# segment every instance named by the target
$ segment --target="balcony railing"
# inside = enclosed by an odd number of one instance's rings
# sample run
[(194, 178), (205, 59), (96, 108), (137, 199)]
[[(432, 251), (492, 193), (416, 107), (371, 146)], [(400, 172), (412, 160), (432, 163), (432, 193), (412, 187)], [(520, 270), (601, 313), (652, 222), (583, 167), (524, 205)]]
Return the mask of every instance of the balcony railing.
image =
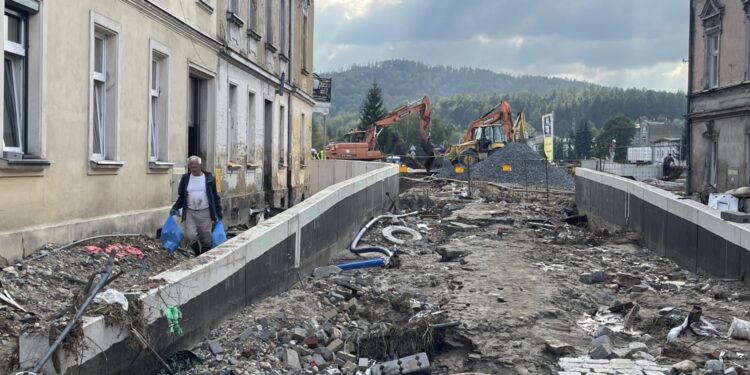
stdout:
[(331, 98), (332, 78), (322, 78), (316, 74), (313, 74), (313, 99), (318, 102), (331, 103)]

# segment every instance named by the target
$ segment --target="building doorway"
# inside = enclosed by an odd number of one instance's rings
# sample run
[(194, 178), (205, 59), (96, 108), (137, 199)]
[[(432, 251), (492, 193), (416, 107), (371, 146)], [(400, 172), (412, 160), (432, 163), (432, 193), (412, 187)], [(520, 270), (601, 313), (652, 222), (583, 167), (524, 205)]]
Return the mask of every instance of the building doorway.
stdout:
[(189, 79), (188, 108), (188, 156), (196, 155), (200, 157), (204, 160), (204, 167), (206, 166), (207, 156), (207, 145), (206, 136), (208, 135), (207, 126), (207, 80), (196, 76), (190, 75)]

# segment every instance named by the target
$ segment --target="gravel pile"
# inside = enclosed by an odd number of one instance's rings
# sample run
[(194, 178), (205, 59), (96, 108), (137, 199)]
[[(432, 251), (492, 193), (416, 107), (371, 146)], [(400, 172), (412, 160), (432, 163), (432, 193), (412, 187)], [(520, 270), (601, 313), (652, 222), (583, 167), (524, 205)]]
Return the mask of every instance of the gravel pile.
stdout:
[[(574, 189), (574, 180), (566, 171), (547, 164), (545, 173), (545, 160), (527, 145), (518, 143), (510, 143), (492, 153), (487, 159), (472, 166), (470, 172), (472, 180), (487, 181), (533, 187), (545, 187), (548, 178), (550, 188), (563, 189)], [(455, 174), (453, 165), (444, 157), (442, 165), (436, 176), (464, 180), (468, 179), (468, 170), (461, 174)], [(503, 171), (503, 164), (512, 166), (512, 171)]]

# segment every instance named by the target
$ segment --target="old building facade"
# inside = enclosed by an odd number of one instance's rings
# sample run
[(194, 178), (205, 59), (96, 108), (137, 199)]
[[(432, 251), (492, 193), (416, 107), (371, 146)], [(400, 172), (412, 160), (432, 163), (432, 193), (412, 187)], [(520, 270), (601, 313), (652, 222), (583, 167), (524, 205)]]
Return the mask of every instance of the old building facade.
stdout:
[(736, 187), (750, 185), (750, 0), (690, 0), (690, 14), (688, 112), (689, 139), (691, 152), (688, 191), (692, 193), (708, 190), (724, 191)]
[(28, 0), (0, 0), (5, 10), (3, 35), (5, 39), (3, 153), (0, 163), (0, 188), (6, 199), (0, 218), (0, 255), (12, 263), (49, 242), (63, 243), (93, 235), (119, 233), (156, 233), (175, 197), (177, 181), (186, 170), (186, 157), (195, 153), (203, 158), (205, 169), (218, 174), (227, 225), (248, 222), (250, 211), (267, 205), (289, 206), (303, 199), (309, 179), (305, 169), (311, 136), (313, 1), (305, 0), (85, 0), (71, 2)]

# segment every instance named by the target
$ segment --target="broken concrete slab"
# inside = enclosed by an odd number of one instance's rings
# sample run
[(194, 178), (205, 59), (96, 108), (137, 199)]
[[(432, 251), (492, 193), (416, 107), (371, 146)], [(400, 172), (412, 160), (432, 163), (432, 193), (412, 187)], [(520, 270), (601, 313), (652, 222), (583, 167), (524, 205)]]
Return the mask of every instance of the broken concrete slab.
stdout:
[(601, 283), (605, 281), (606, 281), (606, 276), (604, 272), (602, 271), (594, 271), (596, 272), (581, 274), (578, 281), (588, 284)]
[(209, 349), (214, 355), (218, 355), (224, 353), (224, 350), (218, 340), (209, 340), (207, 343)]
[(290, 368), (296, 370), (301, 370), (302, 368), (301, 363), (300, 365), (299, 357), (298, 353), (294, 350), (290, 348), (284, 348), (282, 352), (281, 361), (285, 364)]
[(563, 342), (553, 338), (545, 340), (545, 347), (549, 352), (558, 356), (562, 356), (571, 355), (575, 353), (575, 348), (571, 345)]

